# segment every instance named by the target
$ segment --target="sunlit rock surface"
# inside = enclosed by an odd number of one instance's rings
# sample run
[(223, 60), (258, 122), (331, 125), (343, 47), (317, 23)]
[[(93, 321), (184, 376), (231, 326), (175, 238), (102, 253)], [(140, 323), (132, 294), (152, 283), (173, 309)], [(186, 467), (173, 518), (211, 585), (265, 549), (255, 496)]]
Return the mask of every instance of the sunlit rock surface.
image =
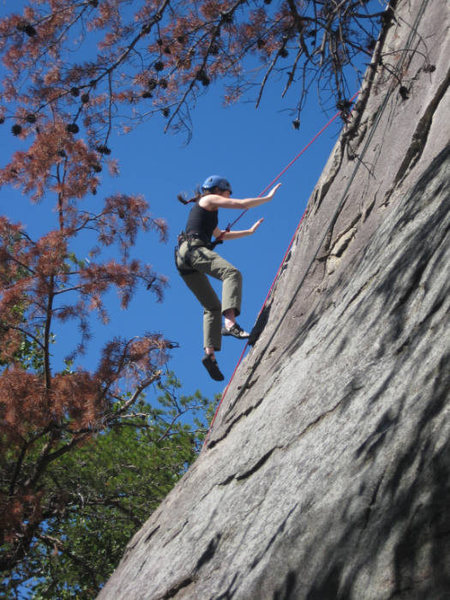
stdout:
[(389, 70), (370, 67), (359, 106), (347, 131), (339, 141), (310, 200), (305, 218), (269, 302), (267, 324), (237, 373), (223, 403), (206, 448), (184, 478), (131, 541), (123, 559), (101, 594), (100, 599), (199, 600), (377, 600), (392, 599), (443, 600), (450, 597), (450, 503), (449, 404), (450, 377), (449, 288), (449, 181), (449, 8), (447, 0), (399, 1), (397, 17), (378, 47)]

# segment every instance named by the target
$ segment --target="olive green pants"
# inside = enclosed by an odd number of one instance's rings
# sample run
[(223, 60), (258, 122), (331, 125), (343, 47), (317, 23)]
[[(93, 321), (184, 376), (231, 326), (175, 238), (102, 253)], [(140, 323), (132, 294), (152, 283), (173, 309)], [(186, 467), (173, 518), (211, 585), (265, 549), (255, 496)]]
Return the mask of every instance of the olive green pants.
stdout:
[[(242, 275), (236, 268), (214, 251), (193, 242), (183, 242), (179, 249), (179, 255), (184, 264), (192, 268), (194, 272), (180, 275), (204, 308), (203, 325), (203, 331), (204, 347), (212, 347), (218, 352), (221, 348), (221, 342), (222, 314), (229, 309), (234, 309), (236, 316), (240, 314), (242, 293)], [(222, 301), (221, 303), (208, 279), (207, 275), (222, 281)]]

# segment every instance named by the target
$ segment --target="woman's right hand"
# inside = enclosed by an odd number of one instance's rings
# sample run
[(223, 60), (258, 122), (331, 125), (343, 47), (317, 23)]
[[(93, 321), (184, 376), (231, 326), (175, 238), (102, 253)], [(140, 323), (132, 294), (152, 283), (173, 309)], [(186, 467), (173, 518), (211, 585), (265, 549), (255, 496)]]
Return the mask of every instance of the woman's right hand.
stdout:
[(266, 197), (268, 201), (272, 200), (273, 197), (279, 188), (279, 187), (283, 184), (279, 183), (272, 188), (266, 196)]

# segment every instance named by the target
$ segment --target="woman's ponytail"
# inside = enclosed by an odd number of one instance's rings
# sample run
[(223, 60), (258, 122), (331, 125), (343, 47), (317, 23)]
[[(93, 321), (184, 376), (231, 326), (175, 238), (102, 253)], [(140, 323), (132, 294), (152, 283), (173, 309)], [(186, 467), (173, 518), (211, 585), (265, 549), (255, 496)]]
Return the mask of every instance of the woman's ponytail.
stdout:
[(190, 203), (194, 203), (198, 201), (201, 197), (202, 196), (201, 191), (197, 189), (194, 196), (189, 199), (187, 198), (187, 194), (185, 193), (181, 193), (177, 195), (177, 199), (183, 204), (185, 205)]

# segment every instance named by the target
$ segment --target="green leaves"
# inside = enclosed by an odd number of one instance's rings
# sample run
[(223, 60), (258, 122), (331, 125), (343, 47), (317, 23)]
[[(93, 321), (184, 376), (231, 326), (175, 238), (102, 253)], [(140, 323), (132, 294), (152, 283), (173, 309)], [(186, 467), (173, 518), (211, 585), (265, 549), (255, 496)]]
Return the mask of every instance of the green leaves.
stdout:
[[(141, 398), (125, 415), (113, 406), (113, 411), (120, 416), (113, 426), (93, 437), (51, 463), (39, 481), (42, 496), (40, 505), (41, 519), (34, 531), (34, 539), (28, 551), (0, 586), (0, 595), (13, 598), (29, 597), (22, 590), (29, 589), (34, 599), (75, 598), (82, 600), (92, 599), (117, 565), (130, 538), (156, 508), (195, 459), (200, 449), (208, 424), (208, 415), (212, 415), (214, 405), (198, 391), (192, 396), (181, 395), (181, 384), (171, 372), (157, 384), (157, 397), (152, 404)], [(28, 474), (42, 451), (42, 444), (38, 443), (23, 459), (22, 470)], [(3, 461), (0, 472), (3, 490), (13, 470)], [(3, 456), (13, 466), (18, 452), (10, 448)], [(125, 397), (117, 406), (127, 401)], [(2, 550), (8, 551), (6, 544)]]

